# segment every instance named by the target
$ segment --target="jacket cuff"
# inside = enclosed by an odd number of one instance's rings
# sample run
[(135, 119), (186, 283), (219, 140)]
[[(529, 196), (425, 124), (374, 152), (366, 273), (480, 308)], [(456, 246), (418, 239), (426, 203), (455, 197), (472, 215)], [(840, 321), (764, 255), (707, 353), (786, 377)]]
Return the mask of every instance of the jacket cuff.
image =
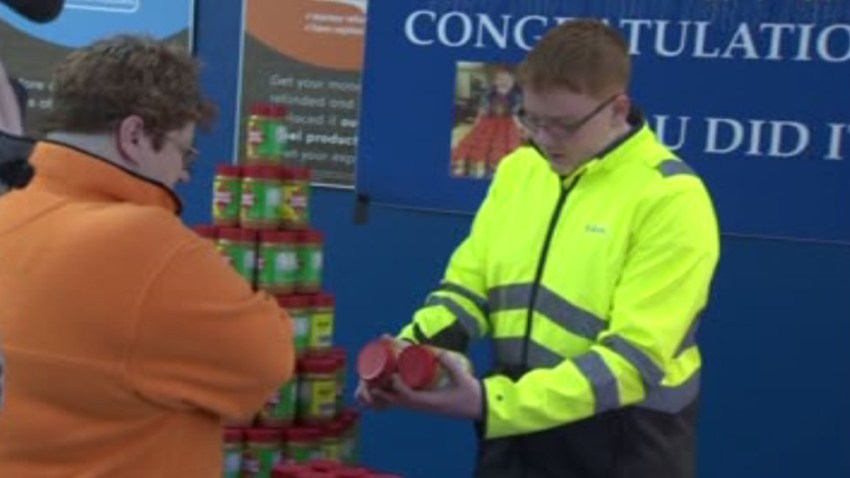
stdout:
[(487, 433), (488, 415), (489, 410), (488, 403), (488, 397), (486, 384), (484, 379), (479, 379), (478, 381), (480, 388), (480, 392), (481, 402), (480, 406), (481, 414), (481, 418), (475, 421), (475, 427), (478, 434), (478, 438), (482, 440), (486, 438)]

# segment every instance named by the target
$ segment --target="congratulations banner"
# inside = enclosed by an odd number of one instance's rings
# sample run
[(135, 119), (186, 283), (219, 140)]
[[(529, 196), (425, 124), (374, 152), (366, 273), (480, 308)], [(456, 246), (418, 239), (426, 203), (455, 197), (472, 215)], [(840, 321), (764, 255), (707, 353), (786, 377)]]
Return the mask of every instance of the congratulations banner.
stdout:
[(394, 0), (371, 4), (365, 55), (356, 191), (376, 202), (430, 209), (473, 212), (482, 200), (489, 180), (500, 159), (520, 143), (514, 115), (521, 102), (521, 93), (514, 82), (514, 67), (547, 30), (571, 18), (590, 17), (604, 20), (621, 31), (630, 44), (634, 78), (630, 93), (660, 137), (699, 173), (713, 193), (724, 233), (850, 242), (850, 214), (844, 213), (850, 202), (850, 1), (779, 0), (768, 2), (733, 2), (714, 0), (660, 0), (648, 3), (623, 0)]
[(41, 134), (45, 112), (51, 108), (49, 89), (52, 71), (56, 64), (72, 50), (102, 38), (121, 33), (145, 34), (190, 46), (194, 14), (194, 0), (66, 0), (64, 9), (56, 20), (47, 24), (37, 24), (29, 21), (4, 6), (0, 6), (0, 57), (9, 75), (15, 77), (26, 87), (28, 94), (26, 129), (29, 134), (36, 136)]

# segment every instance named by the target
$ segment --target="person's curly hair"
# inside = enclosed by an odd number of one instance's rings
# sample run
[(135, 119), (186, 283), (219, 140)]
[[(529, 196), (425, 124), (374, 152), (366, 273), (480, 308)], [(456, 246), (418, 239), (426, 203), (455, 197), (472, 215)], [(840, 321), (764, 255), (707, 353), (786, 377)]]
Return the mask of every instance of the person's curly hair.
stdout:
[(53, 104), (47, 120), (47, 131), (90, 133), (108, 132), (127, 116), (136, 115), (142, 118), (155, 147), (160, 148), (166, 132), (179, 129), (192, 122), (208, 127), (217, 112), (214, 105), (204, 98), (200, 90), (199, 65), (186, 51), (176, 46), (145, 36), (120, 35), (99, 41), (71, 53), (55, 69), (53, 80)]

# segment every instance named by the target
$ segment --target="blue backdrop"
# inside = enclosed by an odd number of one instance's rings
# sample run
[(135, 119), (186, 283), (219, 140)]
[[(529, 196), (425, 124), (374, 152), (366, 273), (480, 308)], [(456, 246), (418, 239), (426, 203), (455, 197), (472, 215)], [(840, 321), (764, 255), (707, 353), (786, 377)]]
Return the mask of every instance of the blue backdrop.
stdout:
[(715, 197), (723, 231), (737, 234), (850, 241), (850, 215), (838, 212), (850, 202), (850, 122), (846, 109), (850, 101), (850, 2), (785, 0), (766, 2), (726, 1), (536, 0), (401, 0), (377, 1), (370, 5), (364, 71), (356, 190), (378, 202), (433, 209), (473, 212), (482, 198), (488, 181), (452, 178), (449, 174), (450, 142), (455, 112), (456, 62), (516, 63), (545, 31), (569, 17), (600, 17), (621, 30), (630, 42), (635, 67), (631, 93), (661, 137), (702, 175)]
[[(850, 281), (850, 249), (831, 245), (723, 236), (722, 255), (712, 299), (699, 335), (705, 356), (701, 425), (699, 432), (699, 476), (706, 478), (749, 478), (850, 477), (850, 383), (847, 370), (850, 359), (847, 285)], [(469, 215), (426, 213), (387, 207), (373, 207), (368, 225), (353, 225), (354, 194), (321, 189), (314, 194), (312, 209), (315, 226), (327, 234), (325, 283), (338, 300), (336, 341), (353, 351), (381, 331), (396, 330), (437, 283), (449, 253), (469, 229)], [(363, 422), (362, 459), (368, 465), (400, 473), (409, 478), (468, 478), (475, 449), (468, 423), (401, 411), (365, 414)], [(198, 51), (205, 64), (204, 87), (221, 106), (222, 114), (214, 131), (198, 138), (202, 156), (194, 182), (181, 191), (186, 202), (185, 219), (191, 224), (208, 222), (213, 162), (232, 151), (241, 8), (236, 1), (199, 0), (196, 36)], [(802, 203), (792, 202), (785, 213), (791, 216), (807, 214)], [(401, 0), (374, 0), (369, 7), (388, 8)], [(407, 147), (394, 153), (401, 163), (414, 147)], [(410, 81), (418, 85), (431, 78), (412, 74)], [(380, 133), (389, 142), (400, 127)], [(770, 176), (749, 186), (770, 187)], [(787, 194), (802, 197), (803, 188), (795, 188)]]

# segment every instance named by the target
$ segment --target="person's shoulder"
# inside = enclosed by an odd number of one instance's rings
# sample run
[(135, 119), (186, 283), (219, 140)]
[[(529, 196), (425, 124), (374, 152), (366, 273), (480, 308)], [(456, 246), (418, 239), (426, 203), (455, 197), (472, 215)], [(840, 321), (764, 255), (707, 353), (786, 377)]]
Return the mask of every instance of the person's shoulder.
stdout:
[(92, 208), (86, 211), (80, 211), (78, 225), (79, 239), (101, 243), (109, 247), (118, 247), (132, 249), (142, 249), (150, 251), (173, 249), (179, 245), (192, 239), (193, 232), (184, 225), (178, 216), (167, 210), (158, 207), (124, 203)]
[(537, 148), (529, 144), (524, 144), (519, 147), (504, 157), (500, 162), (496, 173), (497, 177), (519, 174), (527, 174), (539, 171), (546, 171), (549, 165)]

